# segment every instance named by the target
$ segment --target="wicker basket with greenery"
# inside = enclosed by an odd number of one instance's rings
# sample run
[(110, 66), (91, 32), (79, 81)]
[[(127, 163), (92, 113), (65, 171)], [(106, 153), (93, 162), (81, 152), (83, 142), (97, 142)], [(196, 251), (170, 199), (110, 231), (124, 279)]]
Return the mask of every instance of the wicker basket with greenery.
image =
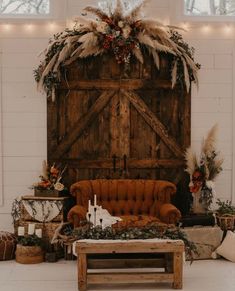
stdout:
[(224, 230), (234, 230), (235, 228), (235, 206), (233, 206), (231, 201), (227, 200), (226, 201), (222, 201), (219, 199), (218, 198), (216, 204), (219, 206), (216, 212), (217, 223), (223, 231)]

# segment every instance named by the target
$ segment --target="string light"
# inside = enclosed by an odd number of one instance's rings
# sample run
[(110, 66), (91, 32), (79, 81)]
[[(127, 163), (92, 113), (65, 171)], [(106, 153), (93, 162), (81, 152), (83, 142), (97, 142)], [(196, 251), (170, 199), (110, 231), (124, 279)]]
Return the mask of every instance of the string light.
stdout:
[(34, 29), (35, 28), (33, 24), (29, 23), (25, 25), (25, 30), (29, 32), (32, 32)]
[(5, 30), (7, 32), (12, 30), (12, 25), (11, 25), (7, 23), (5, 25), (4, 23), (2, 27), (4, 32)]
[[(221, 33), (223, 33), (227, 35), (230, 35), (234, 30), (234, 26), (231, 24), (224, 24), (222, 25), (221, 26)], [(0, 23), (0, 27), (3, 32), (9, 33), (13, 30), (14, 24), (8, 23), (2, 23), (1, 25)], [(54, 22), (49, 22), (44, 24), (46, 28), (47, 29), (52, 32), (55, 32), (58, 28), (59, 27), (57, 22), (53, 21)], [(207, 34), (211, 32), (212, 32), (213, 26), (208, 24), (203, 24), (198, 27), (203, 33)], [(30, 32), (32, 32), (39, 27), (35, 24), (31, 23), (26, 23), (21, 25), (24, 27), (25, 31)], [(184, 22), (180, 24), (180, 26), (183, 30), (187, 32), (192, 31), (192, 28), (188, 22)], [(75, 24), (75, 20), (67, 20), (66, 24), (66, 28), (67, 27), (71, 29), (73, 28)], [(165, 19), (163, 22), (164, 25), (169, 25), (169, 20)]]
[(232, 32), (233, 27), (230, 25), (225, 25), (224, 30), (225, 33), (228, 34)]
[(211, 31), (211, 26), (207, 24), (202, 26), (202, 31), (205, 33), (207, 33)]
[(55, 22), (51, 22), (48, 24), (48, 28), (52, 31), (55, 31), (57, 27), (57, 24)]

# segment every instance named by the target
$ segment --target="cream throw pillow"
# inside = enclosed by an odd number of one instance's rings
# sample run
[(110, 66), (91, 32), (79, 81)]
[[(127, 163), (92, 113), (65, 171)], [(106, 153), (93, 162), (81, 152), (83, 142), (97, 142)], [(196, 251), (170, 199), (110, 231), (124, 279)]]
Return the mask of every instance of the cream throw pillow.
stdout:
[(227, 231), (226, 237), (225, 238), (221, 245), (216, 249), (216, 253), (228, 260), (235, 263), (235, 233), (234, 233), (231, 231)]

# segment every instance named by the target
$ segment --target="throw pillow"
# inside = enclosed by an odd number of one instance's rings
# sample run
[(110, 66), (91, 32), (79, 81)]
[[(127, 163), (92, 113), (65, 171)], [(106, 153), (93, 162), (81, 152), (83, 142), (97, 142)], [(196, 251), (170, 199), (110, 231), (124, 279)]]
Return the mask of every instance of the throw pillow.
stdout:
[(216, 249), (216, 253), (228, 260), (235, 263), (235, 233), (231, 232), (233, 231), (228, 231), (225, 238), (220, 246)]

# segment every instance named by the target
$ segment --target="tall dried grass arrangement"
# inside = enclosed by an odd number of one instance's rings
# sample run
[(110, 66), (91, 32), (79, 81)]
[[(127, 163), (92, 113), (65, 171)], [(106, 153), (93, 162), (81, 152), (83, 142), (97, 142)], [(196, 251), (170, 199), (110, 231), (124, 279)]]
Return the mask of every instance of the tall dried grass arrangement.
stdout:
[(200, 156), (198, 157), (191, 147), (187, 148), (185, 154), (186, 166), (185, 170), (191, 177), (195, 171), (202, 172), (205, 180), (209, 180), (214, 181), (217, 175), (221, 172), (222, 168), (221, 167), (223, 163), (223, 159), (219, 151), (217, 151), (216, 146), (217, 136), (218, 130), (218, 126), (216, 123), (209, 131), (205, 139), (203, 139), (202, 144)]

